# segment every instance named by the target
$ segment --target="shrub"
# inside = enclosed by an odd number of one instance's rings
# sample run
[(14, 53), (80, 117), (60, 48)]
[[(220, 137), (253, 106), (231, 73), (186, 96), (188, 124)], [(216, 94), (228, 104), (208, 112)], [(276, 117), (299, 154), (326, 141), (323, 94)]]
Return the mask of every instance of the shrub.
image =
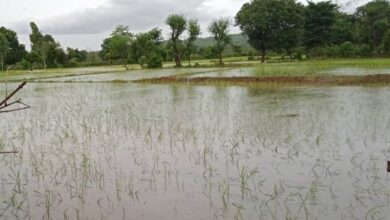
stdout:
[(390, 55), (390, 29), (388, 29), (384, 35), (382, 43), (383, 51), (385, 54)]
[(150, 68), (162, 68), (163, 64), (163, 60), (161, 56), (158, 54), (155, 53), (151, 55), (150, 56), (147, 61), (147, 67)]

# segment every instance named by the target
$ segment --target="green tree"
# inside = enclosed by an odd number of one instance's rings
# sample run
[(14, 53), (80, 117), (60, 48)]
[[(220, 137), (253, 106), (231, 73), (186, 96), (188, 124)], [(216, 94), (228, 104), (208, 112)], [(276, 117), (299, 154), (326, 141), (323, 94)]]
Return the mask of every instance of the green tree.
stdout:
[(332, 27), (334, 23), (337, 9), (337, 5), (334, 4), (329, 1), (320, 2), (316, 3), (309, 1), (305, 11), (304, 42), (305, 46), (310, 49), (313, 49), (313, 54), (318, 56), (318, 47), (326, 45), (332, 37)]
[[(301, 14), (302, 6), (297, 4), (295, 0), (253, 0), (249, 3), (244, 4), (236, 16), (236, 23), (240, 28), (248, 37), (248, 41), (250, 45), (261, 53), (261, 63), (265, 62), (266, 51), (272, 49), (278, 49), (282, 47), (289, 49), (298, 44), (301, 30), (302, 22)], [(289, 43), (284, 41), (289, 40)]]
[(15, 63), (19, 62), (28, 57), (28, 53), (25, 49), (25, 47), (23, 44), (19, 44), (18, 38), (16, 32), (13, 31), (4, 27), (0, 27), (0, 33), (4, 35), (6, 37), (9, 44), (9, 50), (7, 54), (6, 58), (4, 62), (7, 65), (15, 64)]
[(59, 43), (55, 42), (55, 40), (52, 36), (47, 34), (43, 35), (38, 28), (38, 26), (33, 22), (30, 23), (31, 31), (30, 37), (31, 47), (31, 52), (30, 56), (33, 62), (37, 62), (41, 61), (43, 63), (43, 67), (45, 70), (48, 66), (51, 67), (57, 67), (63, 65), (66, 61), (66, 55), (62, 49)]
[(362, 43), (370, 45), (372, 49), (379, 48), (382, 42), (384, 34), (385, 34), (386, 30), (390, 28), (390, 3), (385, 0), (374, 0), (358, 8), (356, 12), (356, 16), (358, 20), (359, 26), (360, 31), (359, 32), (360, 39)]
[(32, 52), (34, 58), (39, 57), (42, 59), (44, 69), (46, 69), (46, 58), (47, 54), (46, 54), (48, 46), (47, 45), (44, 41), (44, 37), (40, 31), (37, 25), (33, 22), (31, 22), (30, 25), (31, 29), (31, 33), (29, 36), (31, 44), (31, 54)]
[(67, 57), (69, 61), (81, 63), (81, 62), (85, 62), (87, 59), (88, 52), (85, 50), (81, 50), (81, 51), (77, 48), (75, 49), (68, 47), (66, 51), (67, 51)]
[(385, 32), (382, 43), (383, 45), (383, 50), (385, 54), (390, 55), (390, 29), (389, 29)]
[(130, 52), (130, 47), (133, 40), (133, 36), (129, 31), (128, 27), (126, 26), (121, 26), (121, 25), (116, 27), (114, 31), (112, 32), (111, 37), (109, 44), (110, 51), (113, 57), (118, 58), (116, 59), (121, 59), (124, 66), (125, 66), (126, 70), (128, 70), (128, 68), (127, 63), (129, 58)]
[(180, 38), (185, 31), (187, 27), (187, 21), (186, 19), (183, 15), (173, 14), (169, 16), (168, 17), (165, 23), (170, 27), (171, 31), (170, 37), (170, 41), (172, 48), (173, 55), (175, 60), (176, 67), (180, 67), (182, 58), (185, 52), (185, 46), (182, 39)]
[(188, 38), (186, 41), (186, 53), (189, 59), (189, 64), (191, 67), (191, 63), (192, 55), (196, 50), (195, 42), (198, 38), (201, 33), (200, 26), (197, 20), (191, 19), (188, 22)]
[(163, 56), (164, 51), (162, 47), (163, 38), (160, 29), (155, 28), (149, 31), (149, 32), (137, 34), (133, 43), (131, 46), (131, 51), (133, 59), (139, 64), (143, 67), (146, 65), (150, 68), (158, 68), (162, 67)]
[(227, 45), (231, 43), (231, 39), (229, 35), (229, 31), (230, 23), (229, 19), (225, 18), (220, 18), (220, 19), (213, 21), (210, 25), (208, 29), (209, 31), (213, 36), (216, 43), (215, 45), (216, 51), (218, 55), (219, 60), (219, 64), (222, 65), (223, 63), (222, 56), (225, 49)]
[(358, 30), (356, 24), (356, 19), (354, 15), (347, 14), (342, 12), (336, 12), (335, 21), (332, 27), (331, 28), (331, 36), (330, 41), (328, 38), (328, 42), (330, 43), (339, 45), (344, 43), (345, 42), (351, 42), (356, 43), (357, 41), (357, 34)]
[(1, 33), (0, 34), (0, 51), (1, 67), (2, 69), (0, 70), (4, 71), (4, 61), (6, 57), (9, 50), (9, 43), (6, 37)]
[(101, 48), (102, 48), (99, 53), (99, 55), (102, 59), (106, 61), (110, 61), (110, 64), (112, 64), (112, 59), (113, 59), (110, 49), (110, 45), (111, 37), (107, 37), (109, 38), (104, 39), (102, 45), (101, 43)]

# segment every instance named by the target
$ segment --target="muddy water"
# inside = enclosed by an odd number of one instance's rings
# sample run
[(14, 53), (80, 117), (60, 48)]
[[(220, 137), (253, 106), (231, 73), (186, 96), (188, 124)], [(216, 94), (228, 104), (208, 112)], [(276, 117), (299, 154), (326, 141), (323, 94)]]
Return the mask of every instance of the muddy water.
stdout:
[(211, 71), (205, 73), (195, 74), (191, 77), (232, 77), (255, 76), (255, 77), (262, 76), (286, 76), (309, 75), (369, 75), (386, 74), (390, 74), (390, 68), (372, 68), (350, 67), (325, 67), (290, 65), (292, 66), (283, 65), (277, 66), (273, 66), (259, 67), (251, 67), (236, 69), (223, 69)]
[(390, 156), (390, 87), (354, 87), (286, 88), (270, 89), (235, 87), (220, 87), (164, 86), (128, 84), (122, 85), (106, 83), (90, 84), (32, 83), (20, 94), (33, 108), (26, 111), (0, 115), (0, 148), (5, 151), (15, 149), (20, 153), (13, 155), (0, 155), (0, 219), (366, 219), (384, 219), (390, 215), (390, 177), (385, 170)]

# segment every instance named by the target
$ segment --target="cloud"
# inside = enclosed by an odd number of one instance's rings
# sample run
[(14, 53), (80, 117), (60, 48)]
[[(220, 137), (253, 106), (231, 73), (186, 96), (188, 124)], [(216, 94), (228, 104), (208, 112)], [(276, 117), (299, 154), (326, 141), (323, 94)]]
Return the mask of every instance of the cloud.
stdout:
[[(86, 48), (85, 44), (92, 49), (99, 49), (101, 41), (118, 25), (124, 25), (129, 26), (130, 30), (135, 33), (145, 31), (157, 27), (162, 28), (165, 37), (169, 31), (164, 22), (169, 14), (177, 13), (182, 14), (190, 18), (195, 18), (199, 20), (202, 28), (202, 36), (208, 36), (207, 27), (212, 20), (221, 17), (228, 17), (233, 18), (242, 5), (251, 0), (99, 0), (99, 4), (92, 4), (92, 0), (88, 0), (90, 5), (76, 11), (68, 9), (60, 10), (63, 14), (53, 16), (53, 11), (45, 13), (42, 12), (42, 17), (37, 18), (34, 13), (34, 16), (20, 17), (21, 20), (8, 26), (19, 34), (25, 36), (30, 33), (29, 19), (34, 19), (43, 33), (51, 34), (60, 41), (61, 44), (69, 46), (73, 45), (82, 48)], [(347, 2), (360, 2), (352, 6), (360, 5), (369, 0), (337, 0), (347, 8), (352, 8)], [(232, 27), (231, 30), (234, 34), (239, 31), (236, 27)], [(24, 37), (22, 42), (28, 45), (27, 37)], [(42, 5), (41, 10), (53, 10), (53, 8), (45, 8)], [(72, 2), (76, 2), (79, 0), (67, 0)], [(67, 7), (61, 4), (57, 7)], [(45, 0), (37, 0), (43, 2)], [(304, 0), (298, 0), (304, 2)]]
[[(238, 10), (240, 5), (245, 1), (241, 0), (193, 0), (189, 1), (179, 0), (112, 0), (99, 7), (52, 17), (49, 19), (40, 20), (36, 21), (39, 27), (45, 32), (53, 34), (97, 34), (106, 33), (110, 31), (117, 25), (121, 24), (129, 26), (133, 32), (144, 31), (156, 27), (163, 27), (165, 19), (169, 14), (178, 13), (191, 17), (197, 18), (203, 25), (213, 19), (222, 16), (234, 16), (235, 10), (234, 6), (238, 6)], [(29, 31), (28, 21), (22, 21), (13, 25), (18, 32), (26, 35)]]

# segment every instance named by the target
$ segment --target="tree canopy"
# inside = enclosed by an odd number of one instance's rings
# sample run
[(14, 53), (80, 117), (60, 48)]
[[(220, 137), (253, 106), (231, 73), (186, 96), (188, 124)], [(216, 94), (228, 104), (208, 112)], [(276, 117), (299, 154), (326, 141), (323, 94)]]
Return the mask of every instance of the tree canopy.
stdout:
[(227, 45), (230, 44), (231, 40), (230, 35), (229, 37), (230, 22), (228, 18), (220, 18), (220, 19), (213, 21), (208, 28), (210, 33), (213, 35), (214, 39), (216, 42), (215, 49), (218, 54), (219, 62), (220, 65), (224, 64), (223, 63), (222, 58), (222, 54)]
[(249, 43), (261, 53), (263, 63), (265, 60), (266, 51), (272, 49), (279, 49), (284, 43), (284, 47), (290, 48), (298, 43), (301, 31), (302, 23), (302, 6), (293, 0), (253, 0), (249, 3), (244, 4), (236, 16), (236, 23), (240, 28), (249, 38)]

